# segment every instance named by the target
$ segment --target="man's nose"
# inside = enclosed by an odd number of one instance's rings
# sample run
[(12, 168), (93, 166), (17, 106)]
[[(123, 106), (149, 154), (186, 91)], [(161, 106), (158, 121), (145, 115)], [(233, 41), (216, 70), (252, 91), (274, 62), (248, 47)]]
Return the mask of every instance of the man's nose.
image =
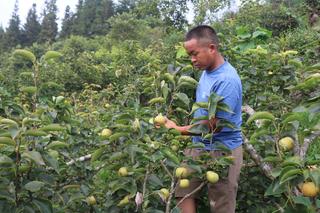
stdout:
[(196, 62), (196, 57), (194, 56), (191, 57), (191, 62), (194, 63)]

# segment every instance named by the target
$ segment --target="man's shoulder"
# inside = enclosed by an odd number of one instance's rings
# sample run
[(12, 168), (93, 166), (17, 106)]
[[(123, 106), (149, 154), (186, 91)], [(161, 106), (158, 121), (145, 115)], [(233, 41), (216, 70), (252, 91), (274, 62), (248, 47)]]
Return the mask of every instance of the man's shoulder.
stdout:
[(233, 71), (236, 75), (237, 73), (237, 71), (235, 67), (228, 61), (226, 61), (226, 66), (224, 66), (225, 69), (231, 71)]

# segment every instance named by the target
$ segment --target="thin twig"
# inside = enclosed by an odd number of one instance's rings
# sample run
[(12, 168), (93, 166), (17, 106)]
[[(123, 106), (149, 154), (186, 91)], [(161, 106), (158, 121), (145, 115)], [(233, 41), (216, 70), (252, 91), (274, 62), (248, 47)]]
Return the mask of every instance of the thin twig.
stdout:
[(170, 207), (172, 198), (175, 191), (175, 181), (174, 177), (171, 181), (170, 193), (168, 199), (166, 203), (166, 209), (165, 213), (170, 213)]
[(146, 172), (143, 185), (143, 189), (142, 194), (144, 198), (146, 191), (146, 186), (149, 175), (149, 171), (150, 173), (149, 169), (150, 165), (148, 164), (146, 171)]
[(170, 192), (168, 199), (166, 202), (166, 209), (165, 213), (170, 213), (170, 208), (171, 202), (175, 189), (175, 179), (174, 177), (168, 169), (164, 163), (165, 160), (161, 161), (160, 160), (161, 165), (164, 169), (171, 179), (171, 183)]
[(177, 208), (183, 201), (191, 196), (198, 191), (202, 189), (203, 186), (207, 184), (207, 181), (202, 182), (196, 189), (195, 189), (191, 192), (185, 195), (177, 204), (173, 209)]
[(164, 164), (164, 161), (160, 161), (161, 165), (165, 170), (172, 180), (173, 179), (174, 179), (173, 175), (171, 173), (168, 169)]

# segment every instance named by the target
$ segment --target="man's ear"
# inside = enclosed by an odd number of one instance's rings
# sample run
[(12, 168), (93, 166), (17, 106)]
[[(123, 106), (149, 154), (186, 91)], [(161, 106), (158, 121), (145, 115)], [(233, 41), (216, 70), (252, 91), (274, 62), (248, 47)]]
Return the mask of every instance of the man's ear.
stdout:
[(215, 52), (217, 51), (216, 45), (212, 43), (210, 45), (209, 43), (209, 48), (210, 52), (214, 53)]

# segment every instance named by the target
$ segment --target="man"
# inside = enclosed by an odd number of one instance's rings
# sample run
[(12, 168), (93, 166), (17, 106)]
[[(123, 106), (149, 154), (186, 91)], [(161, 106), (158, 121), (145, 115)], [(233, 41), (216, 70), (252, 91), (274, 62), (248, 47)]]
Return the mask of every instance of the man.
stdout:
[[(193, 66), (198, 69), (204, 70), (199, 81), (196, 93), (196, 102), (208, 102), (209, 95), (213, 92), (224, 98), (223, 102), (227, 104), (234, 113), (230, 113), (218, 111), (214, 121), (210, 121), (210, 126), (215, 125), (219, 119), (224, 119), (233, 123), (238, 128), (232, 129), (224, 127), (217, 132), (213, 132), (213, 144), (209, 140), (205, 140), (198, 136), (193, 136), (193, 142), (196, 143), (202, 142), (205, 146), (205, 150), (193, 149), (185, 150), (185, 155), (195, 157), (199, 156), (204, 150), (209, 151), (213, 158), (221, 156), (225, 153), (216, 149), (217, 143), (221, 143), (230, 149), (235, 162), (229, 168), (227, 178), (221, 178), (216, 184), (208, 184), (208, 195), (210, 203), (210, 208), (213, 213), (230, 213), (235, 212), (238, 183), (239, 176), (242, 163), (242, 146), (241, 126), (242, 120), (241, 116), (242, 96), (242, 87), (240, 79), (235, 69), (231, 66), (229, 62), (225, 60), (218, 50), (219, 46), (218, 38), (214, 29), (209, 26), (201, 25), (192, 29), (186, 34), (184, 46), (191, 59)], [(199, 193), (195, 193), (190, 197), (184, 200), (179, 207), (181, 208), (183, 213), (196, 213), (196, 198), (199, 199)], [(191, 192), (201, 184), (200, 179), (192, 179), (190, 186), (186, 189), (182, 189), (178, 187), (175, 194), (179, 201), (187, 194)], [(184, 126), (179, 126), (171, 120), (167, 119), (165, 125), (168, 128), (174, 128), (178, 130), (183, 134), (187, 134), (192, 125)], [(203, 109), (198, 109), (193, 116), (198, 117), (208, 115), (207, 111)]]

